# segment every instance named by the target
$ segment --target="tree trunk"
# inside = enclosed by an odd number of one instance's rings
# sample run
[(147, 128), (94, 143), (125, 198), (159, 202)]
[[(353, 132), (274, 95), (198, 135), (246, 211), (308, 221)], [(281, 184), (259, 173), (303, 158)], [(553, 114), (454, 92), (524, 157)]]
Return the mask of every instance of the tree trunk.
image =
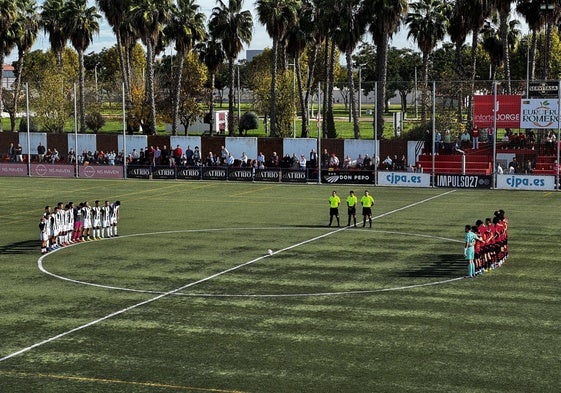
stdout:
[(210, 129), (209, 135), (212, 136), (214, 131), (214, 100), (215, 78), (215, 72), (213, 71), (210, 76), (211, 80), (210, 87), (210, 92), (209, 109), (210, 117), (209, 121)]
[(377, 61), (378, 79), (377, 89), (376, 93), (377, 99), (375, 103), (376, 107), (376, 114), (377, 118), (375, 119), (377, 128), (377, 139), (382, 139), (384, 128), (384, 114), (386, 99), (387, 73), (388, 42), (389, 38), (388, 34), (384, 34), (381, 41), (377, 47), (378, 51)]
[(273, 38), (272, 47), (271, 75), (270, 98), (270, 105), (269, 109), (270, 115), (270, 135), (276, 137), (278, 134), (277, 126), (276, 105), (276, 92), (277, 74), (278, 66), (277, 68), (278, 46), (278, 40), (275, 38)]
[(234, 64), (235, 58), (228, 58), (229, 68), (229, 88), (228, 99), (229, 103), (228, 118), (228, 132), (230, 136), (234, 135), (234, 81), (235, 77), (234, 68)]
[(505, 15), (505, 13), (501, 13), (500, 18), (500, 25), (501, 39), (503, 46), (503, 51), (504, 71), (506, 82), (506, 86), (505, 93), (510, 95), (511, 89), (510, 60), (508, 34), (508, 17), (510, 13), (510, 6), (508, 11)]
[[(315, 65), (317, 57), (318, 46), (316, 43), (309, 54), (309, 66), (307, 76), (306, 84), (305, 93), (302, 103), (303, 113), (306, 112), (306, 121), (304, 121), (304, 114), (302, 120), (302, 138), (307, 137), (310, 130), (310, 114), (313, 118), (313, 113), (309, 114), (308, 110), (310, 98), (314, 87), (313, 84), (313, 77), (315, 70)], [(297, 76), (301, 77), (300, 70)], [(299, 85), (301, 82), (299, 80)], [(318, 106), (318, 111), (320, 109)]]
[(178, 61), (177, 70), (175, 78), (175, 86), (173, 95), (173, 99), (172, 106), (173, 104), (172, 113), (172, 135), (175, 136), (177, 135), (177, 131), (179, 124), (179, 106), (181, 91), (181, 83), (184, 64), (184, 51), (178, 51), (177, 54)]
[(147, 40), (146, 51), (146, 58), (147, 62), (146, 67), (146, 92), (149, 109), (148, 123), (144, 132), (149, 135), (156, 133), (156, 107), (155, 102), (154, 79), (154, 61), (153, 54), (154, 44), (151, 40)]
[[(4, 109), (3, 94), (3, 89), (1, 85), (0, 88), (0, 114), (3, 113)], [(5, 56), (3, 51), (0, 51), (0, 66), (4, 65)], [(3, 66), (1, 70), (0, 68), (0, 81), (4, 81), (3, 72)], [(0, 117), (0, 132), (3, 132), (3, 127), (2, 122)]]
[(335, 60), (335, 52), (336, 46), (332, 41), (329, 51), (329, 62), (328, 68), (329, 72), (327, 78), (326, 105), (326, 114), (325, 119), (327, 135), (330, 138), (336, 138), (337, 134), (335, 126), (333, 110), (333, 100), (334, 82)]
[(429, 54), (423, 54), (422, 62), (423, 72), (423, 82), (421, 98), (421, 123), (425, 125), (427, 118), (428, 94), (428, 72), (429, 58)]
[(536, 58), (537, 40), (537, 35), (535, 31), (532, 31), (531, 36), (531, 45), (529, 53), (529, 76), (530, 80), (534, 80), (535, 78), (535, 69), (536, 65), (535, 62)]
[(18, 51), (18, 58), (16, 66), (17, 72), (17, 77), (15, 82), (15, 86), (12, 105), (13, 111), (13, 116), (11, 116), (11, 131), (14, 132), (16, 131), (17, 123), (16, 115), (18, 110), (18, 99), (21, 92), (22, 86), (22, 76), (25, 54), (26, 56), (26, 51)]
[(471, 82), (470, 91), (467, 118), (468, 124), (472, 122), (473, 116), (473, 102), (475, 91), (475, 81), (477, 74), (477, 51), (478, 39), (479, 33), (478, 35), (478, 30), (474, 30), (472, 33), (471, 59), (470, 84)]
[(463, 121), (463, 85), (464, 75), (462, 71), (462, 52), (461, 52), (463, 41), (461, 42), (457, 42), (455, 46), (456, 52), (456, 73), (459, 84), (457, 101), (457, 118), (459, 124)]

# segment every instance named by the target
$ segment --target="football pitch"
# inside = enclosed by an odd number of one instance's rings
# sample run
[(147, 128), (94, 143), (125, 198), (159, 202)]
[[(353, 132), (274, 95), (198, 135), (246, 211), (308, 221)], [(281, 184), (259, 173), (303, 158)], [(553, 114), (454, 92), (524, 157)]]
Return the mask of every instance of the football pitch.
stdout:
[[(345, 198), (352, 188), (361, 199), (365, 186), (295, 185), (262, 183), (0, 178), (2, 236), (0, 242), (0, 392), (191, 392), (196, 393), (363, 392), (558, 392), (561, 385), (561, 322), (560, 193), (488, 190), (416, 189), (367, 187), (375, 199), (372, 228), (363, 228), (359, 209), (358, 228), (348, 228)], [(121, 201), (119, 237), (71, 245), (41, 257), (38, 224), (45, 205), (96, 200)], [(467, 279), (463, 250), (464, 225), (489, 217), (498, 209), (504, 209), (509, 220), (509, 260), (500, 268), (473, 279)], [(343, 202), (340, 209), (341, 227), (329, 227), (329, 194), (336, 189)]]

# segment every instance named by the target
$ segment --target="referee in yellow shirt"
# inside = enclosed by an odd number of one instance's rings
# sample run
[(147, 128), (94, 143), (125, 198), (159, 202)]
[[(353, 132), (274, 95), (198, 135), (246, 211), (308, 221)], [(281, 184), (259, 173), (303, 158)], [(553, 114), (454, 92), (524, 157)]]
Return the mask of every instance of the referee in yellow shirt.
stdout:
[(354, 227), (357, 227), (356, 220), (356, 206), (358, 202), (358, 199), (354, 193), (355, 192), (351, 190), (349, 194), (346, 199), (348, 210), (348, 222), (347, 226), (351, 226), (351, 216), (354, 220)]
[(368, 217), (370, 229), (372, 226), (372, 211), (371, 209), (374, 204), (374, 199), (369, 193), (366, 189), (363, 196), (361, 199), (363, 220), (363, 227), (365, 227), (366, 222), (366, 218)]
[(330, 197), (329, 196), (330, 212), (330, 217), (329, 226), (333, 225), (332, 224), (333, 218), (335, 216), (337, 220), (337, 224), (338, 228), (340, 226), (339, 213), (338, 208), (341, 202), (341, 200), (337, 194), (336, 191), (332, 191), (332, 193)]

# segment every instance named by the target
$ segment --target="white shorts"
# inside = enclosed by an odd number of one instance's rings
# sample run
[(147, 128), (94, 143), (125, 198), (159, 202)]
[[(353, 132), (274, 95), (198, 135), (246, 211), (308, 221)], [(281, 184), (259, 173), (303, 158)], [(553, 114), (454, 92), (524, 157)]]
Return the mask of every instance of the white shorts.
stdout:
[(93, 225), (91, 225), (95, 228), (101, 227), (101, 220), (99, 219), (94, 219), (93, 221)]
[(40, 240), (43, 241), (49, 240), (48, 239), (49, 237), (47, 233), (45, 232), (40, 232)]
[(92, 226), (91, 220), (85, 220), (83, 224), (83, 228), (85, 229), (89, 229), (93, 227)]

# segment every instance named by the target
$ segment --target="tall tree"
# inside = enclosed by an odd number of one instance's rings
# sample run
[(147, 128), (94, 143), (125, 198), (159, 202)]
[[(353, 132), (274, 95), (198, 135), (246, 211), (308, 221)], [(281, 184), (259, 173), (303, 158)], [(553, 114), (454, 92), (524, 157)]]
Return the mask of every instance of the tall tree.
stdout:
[(37, 5), (35, 0), (17, 0), (17, 17), (14, 25), (15, 37), (15, 43), (18, 53), (18, 57), (16, 63), (16, 79), (13, 93), (12, 106), (10, 114), (11, 127), (11, 131), (14, 132), (16, 128), (16, 116), (18, 109), (19, 98), (22, 88), (22, 76), (25, 56), (29, 52), (37, 37), (39, 29), (39, 16), (37, 12)]
[(228, 0), (227, 4), (224, 0), (217, 0), (217, 6), (213, 8), (210, 20), (209, 27), (210, 34), (216, 39), (220, 40), (228, 61), (229, 81), (229, 89), (228, 98), (229, 102), (228, 123), (228, 130), (230, 135), (234, 135), (234, 84), (235, 76), (234, 72), (235, 60), (242, 49), (244, 44), (250, 44), (253, 34), (253, 22), (250, 10), (242, 10), (243, 0)]
[(210, 37), (205, 41), (196, 46), (200, 58), (206, 66), (209, 74), (209, 108), (208, 119), (210, 127), (210, 133), (211, 137), (214, 131), (214, 95), (216, 74), (219, 68), (224, 62), (226, 58), (221, 42), (216, 40), (212, 37)]
[[(17, 12), (16, 3), (12, 0), (0, 0), (0, 65), (2, 68), (0, 71), (0, 81), (3, 81), (3, 67), (5, 56), (8, 56), (11, 52), (15, 44), (15, 37), (14, 24), (17, 18)], [(3, 104), (2, 89), (0, 85), (0, 114), (3, 110)], [(0, 133), (3, 129), (1, 122), (0, 121)]]
[(463, 14), (467, 19), (467, 24), (469, 25), (472, 37), (471, 50), (471, 62), (469, 75), (470, 81), (470, 90), (469, 95), (470, 99), (469, 104), (469, 108), (467, 114), (468, 123), (470, 123), (472, 118), (473, 98), (475, 91), (475, 81), (477, 74), (477, 50), (479, 43), (479, 35), (487, 17), (488, 17), (491, 11), (491, 0), (458, 0), (458, 3), (461, 3), (460, 9), (463, 10)]
[(464, 14), (465, 10), (462, 8), (461, 0), (455, 2), (453, 6), (450, 10), (448, 29), (448, 33), (452, 42), (454, 43), (455, 51), (455, 71), (458, 83), (456, 106), (457, 104), (457, 118), (458, 122), (462, 122), (463, 118), (464, 86), (463, 82), (465, 78), (463, 62), (462, 61), (462, 49), (465, 43), (467, 36), (470, 31), (469, 18), (466, 18)]
[(408, 8), (408, 0), (365, 0), (363, 11), (369, 18), (369, 30), (372, 36), (377, 49), (376, 63), (377, 77), (377, 94), (378, 99), (375, 104), (377, 116), (375, 120), (379, 136), (383, 135), (384, 123), (384, 114), (387, 79), (388, 45), (390, 39), (397, 31)]
[(68, 38), (65, 34), (64, 27), (64, 21), (61, 16), (62, 16), (67, 0), (47, 0), (43, 3), (41, 15), (41, 23), (44, 31), (49, 37), (50, 48), (56, 57), (58, 66), (62, 68), (62, 53), (66, 45), (66, 42)]
[(131, 4), (131, 0), (95, 0), (98, 6), (105, 16), (108, 23), (111, 27), (116, 37), (116, 44), (121, 71), (125, 92), (127, 108), (130, 108), (132, 101), (131, 80), (130, 55), (131, 48), (136, 41), (135, 36), (126, 17), (130, 11)]
[(412, 10), (407, 14), (406, 23), (409, 28), (408, 38), (413, 38), (417, 43), (422, 54), (423, 80), (421, 115), (421, 120), (424, 124), (427, 119), (428, 89), (428, 84), (429, 64), (430, 56), (438, 42), (442, 40), (446, 34), (448, 21), (447, 17), (450, 5), (446, 2), (442, 0), (420, 0), (410, 5)]
[(341, 19), (338, 27), (334, 33), (334, 39), (337, 46), (341, 52), (345, 54), (347, 70), (347, 76), (349, 89), (350, 109), (353, 125), (354, 139), (360, 139), (360, 128), (354, 84), (352, 55), (358, 44), (366, 31), (366, 19), (363, 14), (359, 12), (361, 4), (359, 0), (343, 0), (337, 3), (340, 10)]
[(156, 132), (156, 108), (154, 78), (154, 66), (155, 52), (160, 41), (163, 28), (169, 19), (171, 6), (172, 6), (171, 0), (133, 0), (132, 2), (129, 16), (131, 24), (140, 37), (146, 48), (146, 62), (145, 81), (146, 87), (145, 92), (149, 110), (148, 123), (143, 128), (144, 132), (148, 134), (152, 134)]
[(509, 38), (508, 31), (512, 0), (493, 0), (493, 7), (498, 13), (500, 22), (499, 31), (499, 35), (501, 39), (503, 52), (502, 56), (503, 60), (504, 76), (506, 81), (505, 92), (506, 94), (510, 94), (511, 90), (510, 60), (510, 50), (508, 38)]
[(537, 37), (539, 32), (543, 27), (545, 23), (545, 19), (543, 14), (540, 10), (542, 4), (541, 0), (517, 0), (516, 11), (523, 16), (529, 28), (531, 37), (530, 39), (528, 64), (529, 68), (529, 75), (530, 80), (535, 80), (535, 71), (536, 65), (535, 61), (536, 57), (537, 41)]
[(302, 5), (300, 0), (257, 0), (256, 5), (259, 21), (264, 25), (269, 35), (272, 39), (272, 48), (273, 56), (271, 64), (271, 85), (270, 106), (269, 110), (270, 120), (270, 135), (277, 136), (277, 129), (278, 127), (276, 115), (276, 99), (277, 95), (276, 90), (277, 86), (278, 52), (279, 42), (284, 41), (288, 32), (296, 27), (298, 18), (297, 14)]
[(79, 96), (78, 102), (79, 106), (79, 115), (80, 133), (86, 133), (85, 110), (85, 80), (84, 53), (91, 43), (93, 38), (93, 34), (99, 32), (99, 23), (100, 15), (95, 7), (88, 7), (87, 0), (71, 0), (67, 2), (63, 11), (64, 29), (65, 36), (68, 36), (74, 48), (78, 53), (79, 71), (79, 80), (78, 84)]
[(179, 110), (181, 91), (181, 83), (183, 76), (183, 72), (185, 57), (194, 47), (197, 43), (202, 41), (206, 38), (205, 21), (205, 15), (199, 11), (199, 6), (195, 0), (177, 0), (177, 4), (172, 7), (170, 20), (164, 30), (166, 37), (171, 41), (175, 42), (176, 57), (177, 65), (175, 75), (174, 92), (172, 100), (172, 135), (176, 135), (180, 121), (179, 116)]

